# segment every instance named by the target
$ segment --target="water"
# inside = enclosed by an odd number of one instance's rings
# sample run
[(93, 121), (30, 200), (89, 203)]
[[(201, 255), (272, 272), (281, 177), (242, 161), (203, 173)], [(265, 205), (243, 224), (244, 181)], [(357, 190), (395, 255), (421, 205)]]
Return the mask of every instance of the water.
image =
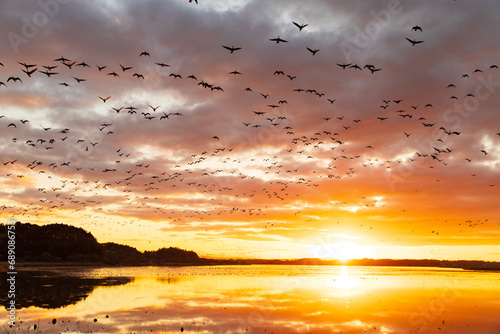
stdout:
[[(500, 334), (500, 273), (467, 271), (455, 269), (403, 267), (356, 267), (251, 265), (247, 266), (180, 267), (127, 267), (91, 269), (85, 268), (18, 272), (16, 284), (17, 322), (15, 330), (8, 327), (6, 317), (2, 317), (0, 333), (182, 333), (210, 333), (453, 333)], [(6, 296), (2, 296), (1, 303), (7, 305)], [(2, 277), (2, 291), (6, 291), (4, 281)]]

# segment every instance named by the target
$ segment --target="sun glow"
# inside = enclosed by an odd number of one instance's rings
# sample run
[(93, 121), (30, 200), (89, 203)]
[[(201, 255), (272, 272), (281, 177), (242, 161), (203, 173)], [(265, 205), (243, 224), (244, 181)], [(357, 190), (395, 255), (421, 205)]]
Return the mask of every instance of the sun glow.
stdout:
[(311, 247), (313, 254), (313, 256), (317, 258), (345, 260), (354, 259), (368, 258), (373, 256), (373, 251), (367, 246), (363, 246), (346, 240), (342, 240)]
[(341, 266), (340, 269), (340, 274), (335, 276), (333, 279), (328, 281), (326, 285), (346, 290), (354, 288), (360, 285), (361, 283), (359, 279), (355, 277), (348, 274), (348, 267), (346, 266)]

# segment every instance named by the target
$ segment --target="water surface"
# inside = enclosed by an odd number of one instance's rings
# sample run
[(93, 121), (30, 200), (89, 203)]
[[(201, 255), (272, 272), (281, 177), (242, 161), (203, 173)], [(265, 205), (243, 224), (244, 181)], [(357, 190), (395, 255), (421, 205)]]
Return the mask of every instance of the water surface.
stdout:
[[(248, 266), (180, 267), (132, 267), (23, 271), (18, 272), (19, 289), (26, 290), (16, 296), (18, 305), (16, 333), (177, 333), (217, 333), (453, 333), (500, 334), (500, 273), (469, 271), (458, 269), (401, 267), (290, 266), (253, 265)], [(14, 333), (3, 318), (0, 333)]]

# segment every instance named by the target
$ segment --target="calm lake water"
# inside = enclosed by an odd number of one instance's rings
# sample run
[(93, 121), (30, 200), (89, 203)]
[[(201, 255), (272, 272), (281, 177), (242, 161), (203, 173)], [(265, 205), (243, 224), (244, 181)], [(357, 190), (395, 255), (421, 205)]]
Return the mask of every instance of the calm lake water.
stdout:
[[(124, 267), (114, 268), (19, 271), (16, 282), (17, 324), (15, 329), (7, 327), (7, 318), (2, 316), (0, 333), (182, 333), (355, 333), (447, 333), (500, 334), (500, 273), (437, 268), (393, 267), (295, 266), (253, 265), (248, 266), (180, 267)], [(6, 306), (7, 298), (2, 294), (1, 304)], [(2, 291), (6, 290), (3, 276)]]

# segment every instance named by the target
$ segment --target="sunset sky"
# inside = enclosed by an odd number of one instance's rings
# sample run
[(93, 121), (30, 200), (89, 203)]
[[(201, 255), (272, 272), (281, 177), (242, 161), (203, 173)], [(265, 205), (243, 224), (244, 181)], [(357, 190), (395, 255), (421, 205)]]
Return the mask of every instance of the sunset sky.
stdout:
[[(373, 1), (207, 0), (127, 1), (9, 0), (0, 2), (0, 158), (0, 216), (5, 224), (10, 217), (35, 224), (64, 223), (90, 230), (99, 242), (115, 242), (136, 247), (141, 251), (173, 246), (196, 251), (201, 256), (223, 258), (363, 258), (418, 258), (500, 260), (500, 68), (500, 3), (496, 1)], [(287, 42), (270, 41), (279, 37)]]

